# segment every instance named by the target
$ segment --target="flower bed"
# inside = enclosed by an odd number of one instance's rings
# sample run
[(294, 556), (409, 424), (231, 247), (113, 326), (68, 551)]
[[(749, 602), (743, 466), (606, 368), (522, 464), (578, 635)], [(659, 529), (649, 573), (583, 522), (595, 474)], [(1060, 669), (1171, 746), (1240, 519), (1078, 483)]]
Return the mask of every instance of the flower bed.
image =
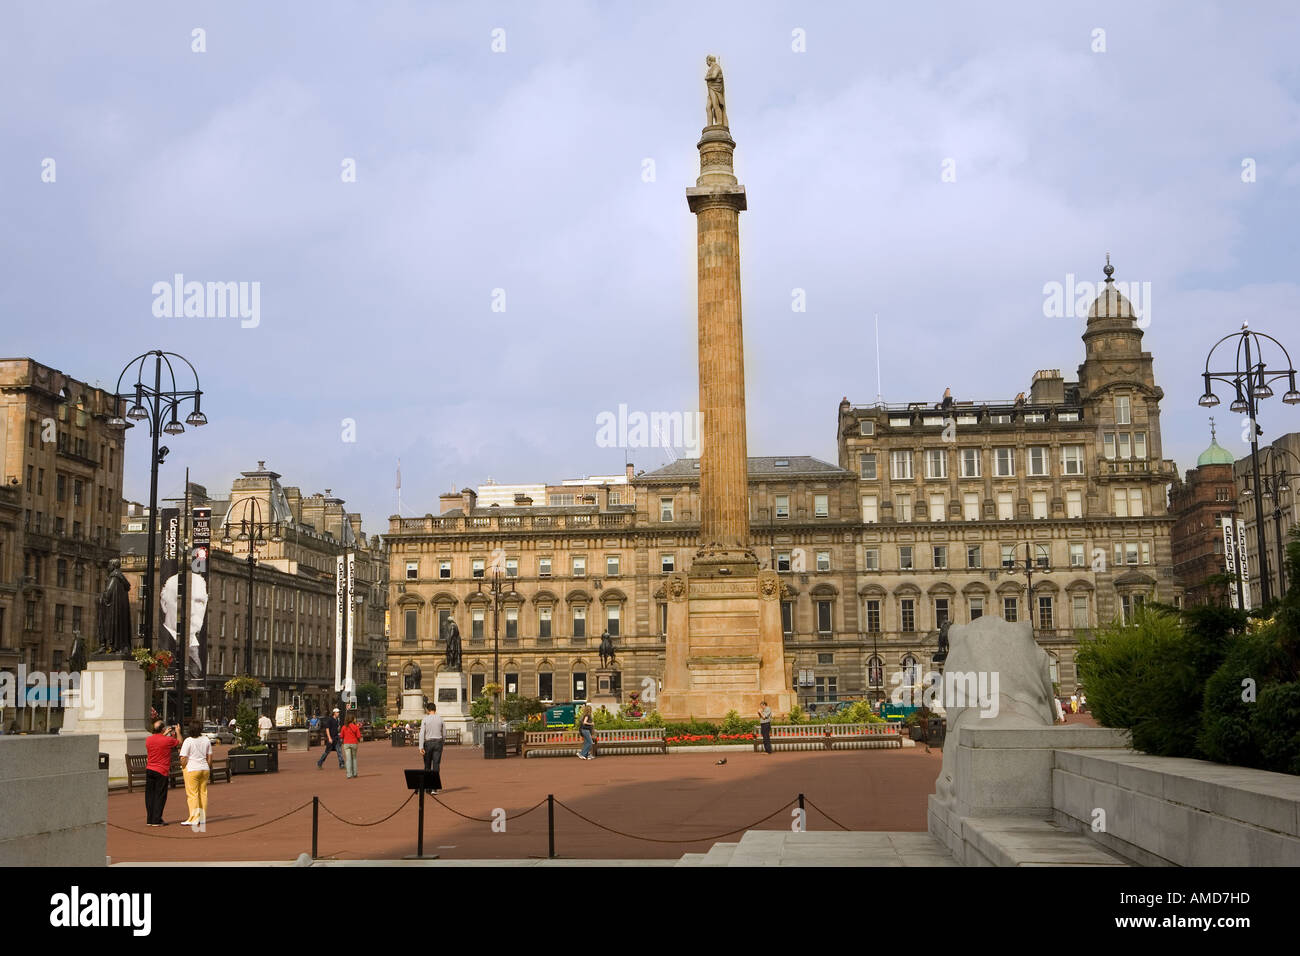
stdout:
[(670, 746), (688, 746), (725, 745), (729, 744), (736, 745), (753, 741), (757, 736), (753, 733), (726, 734), (720, 733), (715, 735), (699, 734), (683, 734), (666, 738), (666, 743)]

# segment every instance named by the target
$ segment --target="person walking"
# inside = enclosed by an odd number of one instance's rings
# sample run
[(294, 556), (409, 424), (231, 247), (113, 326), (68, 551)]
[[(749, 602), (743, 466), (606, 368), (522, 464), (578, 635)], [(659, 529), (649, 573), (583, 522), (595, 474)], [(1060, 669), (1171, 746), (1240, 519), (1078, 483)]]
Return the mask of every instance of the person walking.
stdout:
[(358, 747), (362, 737), (361, 727), (356, 722), (355, 710), (348, 714), (347, 719), (340, 731), (340, 735), (344, 750), (346, 774), (347, 778), (353, 778), (358, 776), (357, 767), (357, 759)]
[(444, 722), (442, 717), (436, 713), (436, 703), (430, 700), (426, 705), (426, 715), (421, 721), (417, 744), (423, 755), (425, 772), (432, 770), (434, 774), (433, 787), (429, 792), (437, 794), (443, 789), (440, 773), (440, 766), (444, 743)]
[(336, 752), (340, 769), (345, 769), (344, 757), (340, 735), (341, 728), (339, 708), (335, 707), (331, 716), (322, 722), (324, 730), (324, 748), (317, 764), (318, 769), (322, 768), (323, 763), (331, 751)]
[(190, 813), (184, 824), (198, 826), (206, 823), (207, 794), (210, 777), (211, 743), (203, 734), (201, 722), (195, 721), (189, 725), (189, 736), (180, 747), (180, 757), (185, 784), (187, 801)]
[(578, 728), (583, 740), (583, 745), (578, 757), (582, 759), (595, 759), (594, 748), (594, 721), (592, 708), (589, 704), (584, 706), (579, 721)]
[(758, 712), (761, 735), (763, 742), (764, 752), (768, 755), (772, 755), (771, 734), (772, 711), (767, 702), (762, 700)]
[(145, 741), (147, 757), (145, 797), (146, 801), (147, 825), (152, 827), (165, 826), (163, 818), (169, 783), (172, 757), (176, 749), (181, 746), (179, 728), (175, 726), (165, 728), (163, 720), (157, 719), (153, 722), (153, 732)]
[(259, 735), (261, 742), (266, 742), (273, 727), (273, 721), (265, 714), (261, 714), (258, 720)]

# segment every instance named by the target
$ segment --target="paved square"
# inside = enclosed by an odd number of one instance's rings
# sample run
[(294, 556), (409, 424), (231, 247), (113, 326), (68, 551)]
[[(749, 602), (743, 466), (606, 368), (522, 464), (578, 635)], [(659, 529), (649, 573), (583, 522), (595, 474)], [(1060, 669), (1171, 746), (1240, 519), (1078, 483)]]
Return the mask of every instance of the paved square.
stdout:
[[(556, 807), (556, 851), (562, 857), (600, 859), (671, 859), (708, 850), (715, 841), (738, 840), (745, 829), (790, 830), (792, 801), (803, 791), (808, 801), (807, 824), (810, 831), (839, 830), (824, 814), (853, 830), (924, 832), (927, 800), (939, 770), (942, 753), (923, 749), (777, 753), (767, 756), (746, 751), (603, 757), (591, 762), (569, 757), (485, 760), (480, 749), (451, 747), (443, 758), (442, 775), (446, 790), (436, 798), (426, 797), (425, 851), (447, 859), (524, 859), (547, 854), (546, 794), (604, 827), (667, 842), (654, 842), (613, 834)], [(165, 816), (168, 828), (146, 828), (143, 793), (113, 792), (109, 798), (108, 852), (113, 862), (289, 860), (311, 849), (311, 796), (321, 797), (319, 856), (336, 859), (395, 859), (415, 852), (417, 807), (415, 799), (394, 813), (408, 797), (401, 770), (421, 767), (419, 752), (383, 741), (361, 744), (358, 779), (347, 780), (332, 756), (321, 771), (314, 766), (319, 753), (281, 753), (279, 774), (240, 777), (210, 787), (207, 832), (196, 834), (178, 824), (187, 814), (183, 790), (170, 790)], [(495, 808), (506, 810), (506, 832), (493, 832), (489, 821)], [(375, 826), (357, 827), (338, 822), (370, 823), (395, 814)], [(514, 816), (541, 802), (541, 806), (524, 816)]]

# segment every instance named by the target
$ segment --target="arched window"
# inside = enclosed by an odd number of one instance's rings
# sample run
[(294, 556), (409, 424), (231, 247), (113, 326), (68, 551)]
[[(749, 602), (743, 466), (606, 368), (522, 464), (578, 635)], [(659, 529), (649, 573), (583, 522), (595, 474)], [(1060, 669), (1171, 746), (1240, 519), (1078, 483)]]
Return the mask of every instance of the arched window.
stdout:
[(903, 658), (901, 663), (902, 671), (902, 686), (912, 686), (917, 684), (918, 680), (918, 675), (917, 660), (910, 654)]
[(874, 656), (869, 659), (867, 667), (868, 675), (868, 685), (873, 688), (883, 687), (883, 661), (879, 656)]

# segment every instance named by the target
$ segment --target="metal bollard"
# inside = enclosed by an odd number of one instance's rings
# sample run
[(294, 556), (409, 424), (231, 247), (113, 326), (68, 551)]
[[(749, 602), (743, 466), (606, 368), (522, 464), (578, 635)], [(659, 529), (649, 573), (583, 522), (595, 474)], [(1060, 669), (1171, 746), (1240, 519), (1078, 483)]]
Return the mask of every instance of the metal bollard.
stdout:
[(552, 859), (556, 858), (555, 847), (554, 814), (554, 798), (553, 794), (548, 794), (547, 800), (548, 804), (548, 858)]
[(313, 796), (312, 823), (312, 848), (311, 855), (313, 860), (318, 858), (319, 809), (319, 796)]

